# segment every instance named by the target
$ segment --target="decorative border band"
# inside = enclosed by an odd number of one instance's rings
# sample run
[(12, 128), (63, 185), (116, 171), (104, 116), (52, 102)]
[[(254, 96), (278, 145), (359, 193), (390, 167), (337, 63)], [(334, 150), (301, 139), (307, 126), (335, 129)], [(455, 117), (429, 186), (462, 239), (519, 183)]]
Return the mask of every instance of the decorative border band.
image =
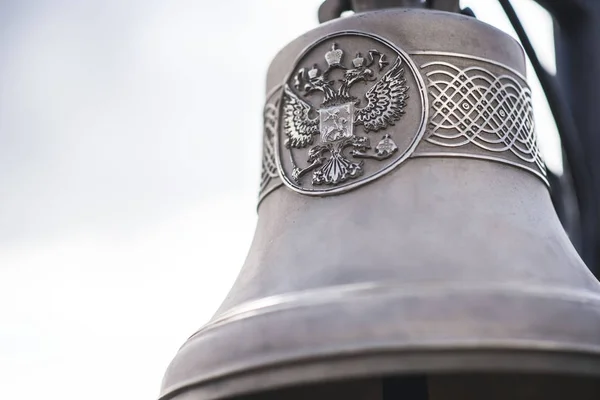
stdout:
[[(429, 99), (429, 118), (426, 132), (410, 158), (427, 157), (459, 157), (498, 162), (520, 168), (532, 173), (548, 185), (545, 166), (537, 144), (531, 94), (524, 75), (514, 69), (496, 61), (463, 54), (433, 51), (417, 51), (409, 53), (417, 65), (425, 82)], [(261, 180), (259, 203), (271, 192), (284, 184), (277, 172), (275, 148), (279, 117), (278, 112), (281, 86), (277, 86), (267, 95)]]
[(263, 113), (264, 122), (261, 176), (259, 192), (258, 206), (266, 196), (274, 190), (284, 184), (279, 176), (276, 159), (276, 150), (275, 143), (279, 122), (279, 105), (281, 85), (276, 85), (266, 96), (266, 101)]
[(524, 77), (508, 67), (485, 60), (446, 53), (444, 59), (421, 63), (421, 70), (427, 81), (431, 110), (427, 134), (413, 157), (433, 156), (466, 157), (495, 161), (523, 168), (535, 174), (546, 182), (546, 170), (537, 143), (531, 94)]

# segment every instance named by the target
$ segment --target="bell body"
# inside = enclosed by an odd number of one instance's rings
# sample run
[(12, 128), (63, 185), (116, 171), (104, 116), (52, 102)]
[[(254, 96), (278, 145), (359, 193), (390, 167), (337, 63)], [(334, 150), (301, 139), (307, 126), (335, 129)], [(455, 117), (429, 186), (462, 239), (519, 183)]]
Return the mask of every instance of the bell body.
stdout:
[(268, 72), (265, 117), (265, 148), (258, 223), (252, 246), (235, 285), (212, 320), (184, 344), (165, 374), (161, 399), (216, 399), (306, 384), (319, 385), (342, 379), (368, 379), (379, 376), (417, 374), (443, 375), (478, 373), (515, 373), (593, 376), (600, 374), (600, 286), (574, 250), (554, 211), (534, 135), (530, 93), (525, 80), (525, 56), (518, 42), (476, 19), (450, 13), (400, 9), (364, 13), (326, 23), (293, 41), (276, 56)]

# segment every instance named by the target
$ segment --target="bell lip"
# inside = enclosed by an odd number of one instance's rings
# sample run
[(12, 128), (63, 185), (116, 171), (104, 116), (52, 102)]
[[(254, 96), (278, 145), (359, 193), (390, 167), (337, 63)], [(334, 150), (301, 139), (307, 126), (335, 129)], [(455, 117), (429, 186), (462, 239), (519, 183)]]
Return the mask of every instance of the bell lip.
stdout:
[[(517, 284), (475, 285), (413, 285), (406, 293), (407, 285), (379, 284), (368, 285), (360, 284), (316, 290), (287, 295), (288, 299), (263, 299), (263, 306), (247, 305), (223, 314), (191, 337), (181, 349), (165, 375), (160, 400), (168, 400), (189, 390), (195, 398), (212, 399), (290, 386), (352, 378), (400, 374), (428, 373), (499, 372), (570, 374), (600, 376), (600, 295), (590, 290)], [(465, 334), (452, 327), (440, 334), (433, 332), (429, 338), (416, 337), (411, 323), (395, 323), (383, 313), (390, 305), (407, 306), (406, 299), (441, 307), (450, 300), (457, 303), (449, 308), (451, 312), (468, 313), (478, 309), (478, 300), (504, 301), (509, 313), (500, 309), (492, 310), (507, 332), (490, 331), (490, 321), (475, 321)], [(307, 341), (326, 334), (330, 336), (313, 348), (311, 343), (297, 349), (275, 327), (307, 320), (303, 309), (326, 316), (345, 311), (343, 326), (317, 325)], [(553, 318), (568, 323), (573, 336), (566, 339), (558, 332), (537, 331), (532, 335), (517, 335), (525, 328), (544, 326)], [(213, 349), (251, 337), (253, 332), (262, 332), (264, 336), (253, 338), (255, 344), (240, 348), (246, 353), (229, 359)], [(417, 324), (424, 321), (444, 327), (444, 311), (434, 315), (418, 311), (408, 319)], [(341, 343), (345, 329), (362, 331), (351, 340)], [(382, 336), (363, 328), (368, 324), (389, 330)], [(364, 315), (354, 311), (358, 308), (376, 317), (365, 319)], [(522, 314), (511, 321), (512, 312)], [(534, 323), (522, 319), (527, 315)], [(170, 374), (172, 368), (180, 370)]]
[[(471, 348), (455, 349), (445, 349), (386, 352), (381, 351), (361, 354), (350, 354), (343, 357), (323, 357), (316, 359), (303, 360), (245, 371), (225, 377), (202, 382), (192, 380), (164, 391), (158, 400), (191, 399), (213, 400), (235, 396), (248, 395), (291, 387), (354, 379), (382, 378), (386, 376), (424, 374), (429, 375), (496, 374), (514, 373), (526, 375), (546, 374), (556, 376), (600, 377), (600, 358), (595, 355), (576, 353), (560, 353), (527, 349)], [(459, 363), (461, 370), (456, 370)], [(431, 365), (437, 366), (432, 370)]]

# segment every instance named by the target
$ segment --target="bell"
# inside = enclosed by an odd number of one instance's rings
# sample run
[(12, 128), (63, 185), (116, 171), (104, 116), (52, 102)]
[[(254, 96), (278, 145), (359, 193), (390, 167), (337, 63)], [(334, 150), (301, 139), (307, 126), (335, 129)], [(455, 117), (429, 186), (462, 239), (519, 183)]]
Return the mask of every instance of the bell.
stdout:
[(600, 285), (581, 260), (561, 226), (551, 202), (545, 168), (537, 148), (530, 90), (525, 79), (525, 55), (519, 44), (509, 36), (473, 17), (429, 10), (396, 8), (358, 13), (323, 24), (290, 43), (275, 58), (268, 71), (265, 112), (264, 149), (256, 233), (246, 261), (232, 289), (213, 319), (188, 339), (169, 366), (162, 385), (161, 400), (190, 400), (236, 398), (269, 399), (419, 399), (442, 400), (600, 399)]

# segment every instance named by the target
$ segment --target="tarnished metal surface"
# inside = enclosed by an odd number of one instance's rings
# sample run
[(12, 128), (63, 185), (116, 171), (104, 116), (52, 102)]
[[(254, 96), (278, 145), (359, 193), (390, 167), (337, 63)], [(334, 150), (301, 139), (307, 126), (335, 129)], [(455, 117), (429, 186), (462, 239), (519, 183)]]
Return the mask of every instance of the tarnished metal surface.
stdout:
[[(553, 210), (534, 136), (523, 51), (514, 40), (490, 26), (460, 15), (428, 11), (391, 10), (365, 13), (324, 24), (287, 45), (274, 60), (268, 72), (263, 179), (257, 229), (247, 260), (232, 290), (212, 320), (185, 342), (164, 377), (162, 399), (212, 399), (295, 385), (383, 375), (415, 373), (512, 372), (600, 375), (600, 286), (573, 249)], [(359, 165), (363, 172), (337, 179), (324, 166), (335, 156)], [(369, 105), (370, 90), (377, 91), (385, 120), (368, 119), (358, 110)], [(340, 88), (356, 77), (361, 79), (346, 93)], [(334, 147), (348, 140), (354, 141), (342, 149)]]

